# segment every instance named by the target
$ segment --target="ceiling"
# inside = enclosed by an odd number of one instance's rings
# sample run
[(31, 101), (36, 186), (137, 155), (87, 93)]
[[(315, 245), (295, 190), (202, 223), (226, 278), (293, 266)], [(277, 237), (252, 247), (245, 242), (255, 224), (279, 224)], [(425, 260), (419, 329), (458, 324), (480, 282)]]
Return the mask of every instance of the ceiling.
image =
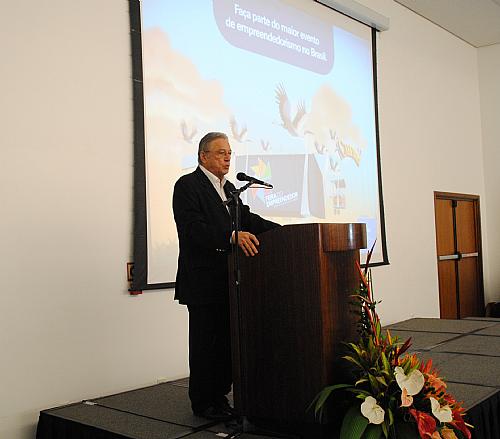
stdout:
[(500, 0), (393, 0), (404, 6), (453, 34), (463, 40), (476, 47), (486, 46), (500, 43)]

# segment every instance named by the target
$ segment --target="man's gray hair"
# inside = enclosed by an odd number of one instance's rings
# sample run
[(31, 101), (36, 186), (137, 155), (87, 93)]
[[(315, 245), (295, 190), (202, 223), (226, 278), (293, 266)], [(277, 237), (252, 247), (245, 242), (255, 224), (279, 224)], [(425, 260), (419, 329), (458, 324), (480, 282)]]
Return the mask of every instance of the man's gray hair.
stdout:
[(221, 138), (226, 139), (227, 141), (228, 138), (226, 134), (219, 132), (209, 132), (203, 137), (202, 138), (199, 143), (198, 156), (198, 163), (201, 164), (201, 158), (200, 160), (201, 152), (208, 152), (209, 150), (210, 143), (214, 140)]

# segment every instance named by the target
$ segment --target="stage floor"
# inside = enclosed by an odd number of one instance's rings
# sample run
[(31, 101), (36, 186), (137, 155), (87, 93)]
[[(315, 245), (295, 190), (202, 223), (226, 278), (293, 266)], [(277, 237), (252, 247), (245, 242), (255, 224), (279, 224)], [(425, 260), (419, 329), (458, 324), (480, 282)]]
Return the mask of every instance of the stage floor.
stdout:
[[(60, 407), (45, 410), (41, 412), (37, 432), (37, 439), (123, 439), (175, 439), (179, 438), (198, 439), (213, 439), (231, 436), (239, 427), (235, 422), (226, 424), (209, 422), (192, 414), (188, 394), (188, 378), (183, 379)], [(500, 439), (500, 319), (488, 318), (470, 318), (462, 320), (448, 320), (415, 318), (388, 326), (392, 335), (397, 335), (403, 341), (412, 336), (413, 342), (411, 352), (417, 352), (422, 359), (432, 358), (434, 364), (448, 384), (449, 391), (458, 400), (463, 402), (468, 411), (468, 421), (474, 425), (473, 439)], [(290, 437), (300, 437), (293, 435), (267, 435), (258, 431), (239, 435), (243, 439)]]
[[(208, 421), (192, 414), (188, 393), (189, 378), (178, 380), (160, 384), (52, 409), (41, 411), (37, 434), (37, 439), (65, 438), (69, 439), (82, 438), (116, 439), (120, 438), (149, 439), (215, 439), (223, 437), (230, 437), (242, 428), (234, 421), (225, 424)], [(245, 439), (273, 438), (274, 436), (250, 434), (245, 433), (237, 437)]]

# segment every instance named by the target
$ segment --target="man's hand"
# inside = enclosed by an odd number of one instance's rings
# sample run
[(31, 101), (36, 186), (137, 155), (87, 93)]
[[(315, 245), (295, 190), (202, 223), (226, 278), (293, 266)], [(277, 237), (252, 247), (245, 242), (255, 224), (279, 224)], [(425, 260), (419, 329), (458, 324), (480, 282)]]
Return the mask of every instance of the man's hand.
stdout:
[(259, 246), (259, 242), (255, 235), (251, 233), (243, 231), (238, 231), (238, 245), (243, 251), (246, 256), (254, 256), (258, 253), (257, 246)]

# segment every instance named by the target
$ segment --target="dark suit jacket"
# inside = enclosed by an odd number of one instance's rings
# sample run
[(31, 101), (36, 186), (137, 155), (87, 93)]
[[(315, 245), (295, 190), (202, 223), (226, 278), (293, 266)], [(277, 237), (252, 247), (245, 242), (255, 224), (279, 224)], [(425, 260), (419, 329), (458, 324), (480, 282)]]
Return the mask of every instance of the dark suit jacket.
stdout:
[[(193, 173), (182, 176), (175, 184), (173, 199), (173, 208), (179, 242), (179, 253), (175, 292), (175, 298), (181, 303), (189, 305), (216, 303), (222, 302), (228, 299), (228, 255), (231, 250), (230, 240), (231, 232), (231, 218), (219, 195), (203, 171), (198, 167)], [(279, 225), (250, 212), (249, 207), (241, 203), (241, 230), (257, 234), (271, 229)], [(234, 185), (227, 181), (224, 187), (226, 194), (235, 189)]]

